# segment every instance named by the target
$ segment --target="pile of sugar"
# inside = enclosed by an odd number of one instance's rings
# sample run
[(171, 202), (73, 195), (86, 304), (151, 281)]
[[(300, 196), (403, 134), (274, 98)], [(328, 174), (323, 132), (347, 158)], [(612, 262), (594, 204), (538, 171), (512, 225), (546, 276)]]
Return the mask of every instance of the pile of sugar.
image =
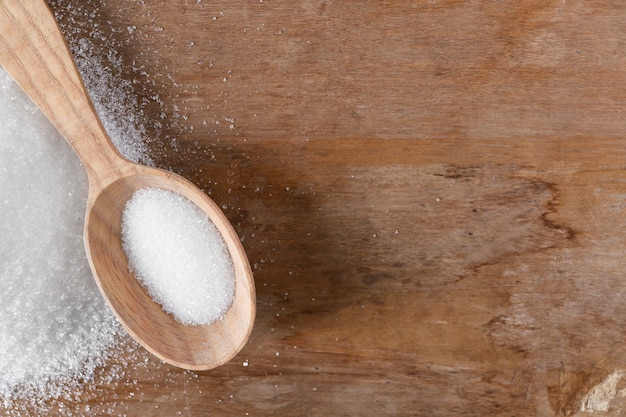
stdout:
[(82, 237), (87, 185), (84, 169), (68, 145), (0, 66), (0, 237), (0, 382), (0, 399), (7, 407), (14, 399), (41, 400), (65, 396), (83, 382), (90, 379), (97, 368), (106, 361), (106, 353), (115, 343), (120, 327), (106, 306), (96, 286), (86, 259)]
[[(43, 412), (54, 404), (49, 400), (71, 398), (81, 394), (84, 384), (96, 378), (111, 382), (124, 375), (123, 362), (113, 364), (108, 360), (112, 355), (129, 354), (136, 346), (118, 323), (105, 304), (93, 279), (85, 254), (82, 234), (87, 188), (86, 174), (77, 156), (0, 65), (0, 237), (0, 373), (0, 406), (4, 405), (10, 415), (27, 415), (23, 406)], [(72, 46), (74, 56), (96, 107), (116, 146), (128, 159), (153, 165), (146, 144), (146, 133), (131, 82), (117, 77), (113, 70), (121, 65), (119, 54), (113, 48), (104, 54), (87, 37)], [(103, 33), (92, 33), (93, 38), (103, 39)], [(79, 19), (75, 23), (87, 20), (77, 11)]]
[(234, 268), (226, 244), (217, 228), (203, 212), (191, 201), (173, 192), (157, 188), (148, 188), (136, 192), (126, 205), (122, 220), (122, 231), (123, 247), (129, 261), (129, 268), (156, 302), (183, 324), (192, 325), (208, 324), (221, 318), (231, 304), (234, 296)]

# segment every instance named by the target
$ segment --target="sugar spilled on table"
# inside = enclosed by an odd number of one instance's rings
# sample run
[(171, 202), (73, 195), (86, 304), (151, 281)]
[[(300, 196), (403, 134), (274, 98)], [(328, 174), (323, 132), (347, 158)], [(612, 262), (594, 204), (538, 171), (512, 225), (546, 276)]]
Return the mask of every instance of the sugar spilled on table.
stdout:
[[(68, 399), (79, 395), (83, 386), (98, 377), (112, 382), (124, 372), (112, 368), (107, 362), (122, 349), (132, 349), (132, 343), (104, 302), (91, 273), (84, 249), (83, 233), (87, 183), (86, 173), (75, 154), (55, 129), (7, 73), (0, 66), (0, 215), (0, 322), (0, 405), (21, 415), (17, 404), (43, 413), (55, 399)], [(88, 59), (92, 51), (88, 40), (84, 40), (77, 52), (93, 98), (117, 147), (129, 158), (148, 163), (152, 162), (145, 147), (145, 130), (119, 115), (134, 112), (129, 96), (128, 83), (112, 81), (113, 75), (104, 63)], [(107, 365), (107, 376), (100, 371)]]

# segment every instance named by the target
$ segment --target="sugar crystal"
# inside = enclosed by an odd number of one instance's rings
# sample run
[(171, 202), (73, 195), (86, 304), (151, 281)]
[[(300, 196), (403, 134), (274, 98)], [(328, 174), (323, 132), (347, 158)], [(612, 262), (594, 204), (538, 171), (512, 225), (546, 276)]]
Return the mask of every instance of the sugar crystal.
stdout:
[(129, 267), (156, 302), (183, 324), (192, 325), (208, 324), (221, 318), (231, 304), (234, 296), (234, 267), (226, 245), (218, 229), (194, 203), (184, 197), (173, 192), (158, 188), (147, 188), (136, 192), (126, 205), (122, 219), (122, 230), (123, 248), (129, 260)]
[(0, 167), (0, 190), (2, 203), (0, 207), (0, 352), (0, 402), (8, 405), (18, 398), (43, 400), (64, 395), (81, 381), (89, 380), (98, 366), (104, 363), (104, 352), (113, 345), (121, 329), (106, 306), (92, 277), (85, 254), (82, 235), (87, 188), (87, 181), (84, 169), (70, 148), (43, 115), (0, 66)]

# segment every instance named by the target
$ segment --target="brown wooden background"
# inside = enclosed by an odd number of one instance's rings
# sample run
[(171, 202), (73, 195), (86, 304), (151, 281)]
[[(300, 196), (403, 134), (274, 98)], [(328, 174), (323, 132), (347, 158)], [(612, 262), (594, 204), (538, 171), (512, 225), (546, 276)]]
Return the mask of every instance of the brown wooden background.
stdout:
[(339, 1), (210, 0), (140, 1), (107, 0), (86, 2), (58, 0), (52, 4), (72, 44), (87, 36), (105, 54), (112, 43), (122, 57), (119, 76), (133, 81), (146, 125), (156, 139), (150, 146), (158, 164), (177, 171), (204, 189), (224, 210), (242, 238), (255, 272), (259, 315), (249, 344), (234, 361), (216, 370), (194, 374), (159, 364), (140, 351), (127, 357), (126, 374), (113, 382), (99, 381), (63, 406), (70, 411), (134, 416), (616, 416), (626, 412), (626, 224), (622, 212), (626, 199), (626, 2), (612, 0), (461, 1), (457, 0)]

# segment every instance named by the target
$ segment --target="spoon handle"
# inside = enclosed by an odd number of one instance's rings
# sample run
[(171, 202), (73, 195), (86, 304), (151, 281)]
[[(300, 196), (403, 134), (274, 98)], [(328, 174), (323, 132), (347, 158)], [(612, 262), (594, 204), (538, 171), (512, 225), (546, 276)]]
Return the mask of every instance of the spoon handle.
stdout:
[(44, 0), (0, 0), (0, 63), (30, 97), (68, 142), (77, 154), (86, 168), (91, 184), (102, 188), (114, 174), (120, 164), (126, 162), (111, 142), (97, 114), (74, 62), (68, 46), (51, 11)]

